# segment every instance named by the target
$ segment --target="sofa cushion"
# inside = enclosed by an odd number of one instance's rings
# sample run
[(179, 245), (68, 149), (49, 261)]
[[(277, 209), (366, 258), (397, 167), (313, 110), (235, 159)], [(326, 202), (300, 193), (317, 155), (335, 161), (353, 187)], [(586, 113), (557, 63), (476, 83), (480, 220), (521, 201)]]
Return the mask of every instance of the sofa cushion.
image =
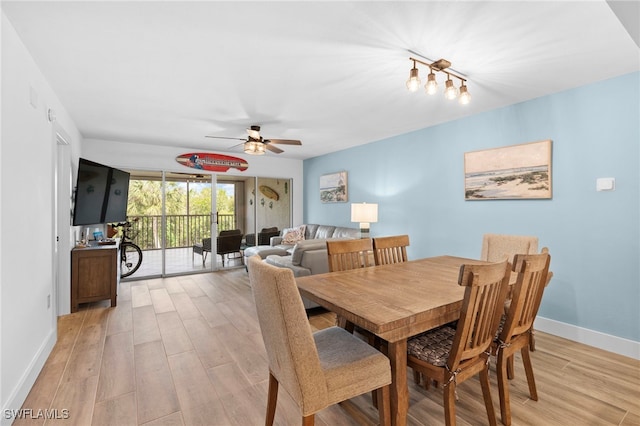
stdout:
[(305, 224), (295, 228), (288, 229), (286, 233), (283, 234), (282, 244), (295, 244), (305, 239)]
[(319, 225), (317, 224), (306, 224), (305, 237), (305, 239), (311, 239), (315, 238), (316, 233)]
[(304, 252), (309, 250), (326, 249), (326, 240), (310, 239), (312, 240), (304, 240), (297, 243), (293, 249), (291, 256), (291, 263), (294, 265), (300, 265), (301, 263)]
[(264, 259), (269, 255), (275, 254), (280, 255), (287, 255), (287, 250), (283, 248), (279, 247), (263, 246), (255, 246), (253, 247), (249, 247), (244, 250), (244, 257), (247, 258), (257, 254), (263, 259)]
[(324, 239), (331, 238), (335, 229), (335, 226), (323, 225), (319, 225), (313, 238), (318, 239)]
[(360, 230), (355, 228), (340, 227), (336, 227), (333, 233), (332, 238), (351, 238), (356, 239), (360, 238)]
[(275, 266), (283, 268), (287, 268), (293, 271), (295, 277), (297, 277), (310, 275), (310, 270), (307, 268), (292, 264), (291, 256), (269, 255), (264, 261), (269, 264)]

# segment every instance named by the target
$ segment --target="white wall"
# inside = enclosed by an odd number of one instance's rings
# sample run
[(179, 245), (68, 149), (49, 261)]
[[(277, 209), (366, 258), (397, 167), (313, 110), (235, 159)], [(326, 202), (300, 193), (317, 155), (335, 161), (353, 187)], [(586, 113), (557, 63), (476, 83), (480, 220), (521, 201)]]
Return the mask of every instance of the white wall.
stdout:
[[(71, 144), (66, 151), (71, 159), (78, 155), (81, 135), (2, 11), (1, 16), (1, 96), (0, 195), (0, 405), (2, 409), (2, 425), (12, 422), (6, 418), (5, 410), (20, 408), (51, 350), (57, 336), (53, 271), (54, 249), (54, 173), (56, 162), (56, 145), (54, 124), (47, 119), (47, 109), (53, 109), (57, 117), (56, 127), (65, 131)], [(47, 299), (50, 295), (52, 305), (47, 308)], [(58, 248), (68, 253), (70, 246)]]
[[(196, 171), (178, 163), (175, 158), (182, 154), (197, 151), (184, 148), (157, 146), (92, 139), (84, 139), (81, 157), (117, 168), (143, 170), (167, 171), (187, 173)], [(248, 169), (243, 172), (231, 169), (225, 175), (289, 178), (293, 180), (291, 189), (293, 208), (293, 224), (301, 224), (303, 217), (302, 207), (303, 203), (303, 161), (270, 156), (255, 156), (239, 154), (235, 156), (245, 159), (249, 165)], [(197, 169), (198, 174), (212, 173)]]

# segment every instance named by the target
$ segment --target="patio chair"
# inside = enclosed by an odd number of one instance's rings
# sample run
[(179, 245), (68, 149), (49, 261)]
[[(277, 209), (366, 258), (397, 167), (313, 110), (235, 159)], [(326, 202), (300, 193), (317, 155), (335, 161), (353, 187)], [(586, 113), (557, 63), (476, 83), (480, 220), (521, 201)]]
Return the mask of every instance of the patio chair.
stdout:
[(204, 267), (207, 255), (207, 254), (211, 252), (211, 238), (204, 238), (201, 244), (197, 243), (193, 245), (192, 258), (192, 263), (194, 260), (194, 254), (198, 254), (202, 256), (202, 263)]
[(225, 264), (225, 258), (228, 258), (228, 255), (231, 254), (237, 253), (241, 255), (240, 257), (242, 260), (241, 249), (243, 235), (240, 229), (221, 231), (217, 239), (217, 254), (221, 256), (223, 268)]
[[(277, 227), (272, 227), (268, 228), (263, 228), (258, 234), (258, 245), (270, 245), (270, 239), (275, 236), (279, 236), (280, 232)], [(254, 233), (250, 233), (245, 236), (246, 246), (250, 247), (256, 245), (256, 239)]]

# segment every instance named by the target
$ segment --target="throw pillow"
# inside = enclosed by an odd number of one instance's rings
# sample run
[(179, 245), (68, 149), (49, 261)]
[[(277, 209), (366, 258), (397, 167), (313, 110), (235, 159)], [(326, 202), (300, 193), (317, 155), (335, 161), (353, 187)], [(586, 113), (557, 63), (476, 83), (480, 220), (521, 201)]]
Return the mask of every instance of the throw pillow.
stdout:
[(290, 229), (284, 234), (282, 242), (284, 244), (295, 244), (305, 239), (305, 225), (298, 226), (300, 227)]

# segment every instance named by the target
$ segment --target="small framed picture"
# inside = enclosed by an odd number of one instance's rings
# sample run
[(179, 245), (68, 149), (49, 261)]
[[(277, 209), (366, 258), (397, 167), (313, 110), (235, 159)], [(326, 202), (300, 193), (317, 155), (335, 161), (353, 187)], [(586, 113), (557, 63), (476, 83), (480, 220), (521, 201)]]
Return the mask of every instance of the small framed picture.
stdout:
[(348, 202), (347, 172), (343, 171), (334, 173), (322, 175), (320, 178), (320, 198), (323, 203)]

